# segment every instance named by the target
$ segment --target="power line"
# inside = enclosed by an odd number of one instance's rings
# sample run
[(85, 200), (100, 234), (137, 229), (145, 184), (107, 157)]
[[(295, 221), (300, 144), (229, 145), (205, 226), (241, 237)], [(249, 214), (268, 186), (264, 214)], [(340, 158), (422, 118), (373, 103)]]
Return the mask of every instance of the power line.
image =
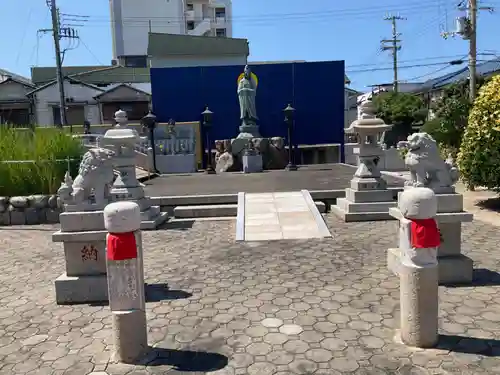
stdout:
[(430, 76), (445, 70), (449, 68), (460, 64), (457, 62), (464, 63), (463, 59), (464, 59), (468, 56), (464, 55), (461, 58), (455, 61), (450, 62), (448, 66), (445, 66), (431, 72), (417, 76), (404, 80), (407, 81), (413, 81), (422, 79), (422, 78)]
[[(20, 44), (19, 47), (16, 59), (16, 63), (14, 64), (18, 65), (21, 54), (24, 44), (27, 32), (27, 28), (24, 28), (23, 31)], [(29, 24), (33, 10), (33, 4), (31, 4), (29, 8), (27, 17), (26, 24)]]
[[(408, 65), (398, 66), (398, 69), (407, 69), (423, 67), (435, 66), (444, 65), (450, 65), (450, 62), (438, 62), (438, 63), (416, 64), (412, 65)], [(376, 68), (355, 70), (346, 70), (346, 73), (364, 73), (369, 72), (384, 71), (388, 71), (393, 70), (393, 67), (380, 67)]]
[[(318, 22), (341, 18), (359, 19), (370, 18), (387, 10), (386, 6), (380, 6), (362, 9), (364, 10), (357, 9), (337, 10), (317, 12), (288, 13), (245, 16), (226, 17), (227, 22), (238, 21), (238, 24), (249, 24), (257, 26), (274, 25), (278, 22), (289, 21), (302, 22)], [(86, 24), (93, 26), (107, 26), (111, 23), (116, 22), (122, 22), (128, 27), (149, 27), (150, 22), (154, 26), (162, 26), (180, 24), (185, 22), (185, 17), (169, 17), (165, 16), (145, 17), (125, 17), (118, 21), (111, 20), (103, 16), (77, 15), (71, 15), (74, 17), (80, 17), (80, 19), (74, 18), (68, 18), (68, 20), (75, 21), (81, 21), (81, 18), (85, 18)], [(408, 5), (391, 7), (395, 11), (402, 11), (414, 13), (426, 13), (435, 12), (436, 0), (410, 4)]]
[(84, 41), (80, 38), (79, 40), (81, 44), (94, 59), (101, 65), (105, 65), (100, 60), (91, 50)]

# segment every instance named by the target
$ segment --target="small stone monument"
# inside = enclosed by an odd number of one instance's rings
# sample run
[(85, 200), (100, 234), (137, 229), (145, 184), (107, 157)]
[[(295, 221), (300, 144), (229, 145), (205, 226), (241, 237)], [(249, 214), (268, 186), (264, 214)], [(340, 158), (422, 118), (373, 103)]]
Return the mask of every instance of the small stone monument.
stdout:
[(147, 327), (145, 307), (144, 269), (143, 262), (142, 240), (140, 228), (141, 224), (141, 209), (135, 202), (116, 202), (108, 205), (104, 210), (104, 224), (108, 233), (106, 237), (106, 260), (109, 301), (112, 318), (114, 345), (113, 361), (128, 363), (134, 363), (147, 353), (148, 348), (147, 339)]
[(440, 235), (435, 218), (437, 211), (437, 198), (432, 190), (424, 187), (419, 187), (406, 190), (399, 195), (398, 207), (390, 210), (398, 211), (400, 223), (399, 239), (401, 256), (400, 267), (400, 302), (401, 318), (400, 327), (401, 339), (404, 344), (415, 347), (425, 348), (434, 347), (438, 340), (438, 272), (437, 250), (440, 243)]
[[(408, 149), (405, 158), (405, 163), (411, 174), (410, 180), (405, 183), (405, 190), (420, 187), (425, 187), (433, 190), (437, 198), (437, 213), (436, 217), (441, 235), (441, 243), (438, 249), (439, 277), (439, 282), (445, 284), (468, 283), (472, 282), (473, 274), (473, 261), (461, 253), (461, 223), (473, 221), (473, 215), (463, 210), (463, 196), (455, 191), (454, 185), (458, 180), (459, 176), (457, 168), (453, 167), (451, 163), (444, 161), (440, 154), (435, 140), (428, 133), (414, 133), (408, 137), (408, 141), (400, 142), (398, 147)], [(388, 268), (398, 275), (401, 261), (401, 248), (388, 250)], [(389, 214), (398, 219), (402, 216), (398, 209), (391, 209)]]
[(118, 176), (114, 182), (110, 192), (112, 201), (133, 201), (137, 203), (141, 209), (141, 216), (142, 220), (141, 229), (146, 230), (151, 229), (155, 229), (160, 225), (167, 220), (168, 216), (166, 212), (160, 212), (160, 207), (156, 206), (151, 206), (151, 202), (149, 198), (145, 197), (144, 190), (136, 177), (135, 160), (135, 147), (140, 138), (137, 131), (128, 127), (127, 113), (121, 110), (116, 112), (115, 117), (117, 124), (115, 127), (107, 131), (101, 140), (101, 145), (115, 151), (115, 156), (113, 159), (114, 168), (118, 171)]
[(110, 202), (109, 190), (113, 180), (112, 159), (115, 155), (112, 151), (100, 148), (94, 148), (85, 153), (81, 162), (78, 175), (73, 181), (68, 171), (62, 184), (58, 191), (59, 199), (64, 211), (60, 215), (61, 230), (53, 234), (52, 238), (53, 242), (62, 242), (64, 249), (66, 272), (55, 280), (56, 302), (60, 304), (96, 302), (107, 301), (106, 269), (105, 252), (105, 238), (106, 234), (103, 218), (103, 209)]
[(393, 193), (387, 189), (387, 183), (382, 177), (377, 165), (383, 152), (377, 141), (378, 136), (392, 127), (392, 125), (386, 125), (382, 119), (376, 118), (373, 103), (368, 100), (360, 104), (360, 117), (353, 122), (349, 128), (344, 131), (348, 133), (357, 134), (360, 140), (358, 153), (359, 159), (359, 165), (350, 184), (350, 188), (346, 188), (346, 197), (337, 199), (337, 204), (331, 208), (335, 214), (347, 221), (361, 221), (384, 220), (392, 219), (389, 214), (389, 208), (397, 206), (393, 199)]
[(250, 139), (245, 150), (244, 150), (242, 159), (243, 165), (243, 173), (257, 173), (263, 171), (263, 166), (262, 155), (256, 149), (254, 145), (254, 141)]

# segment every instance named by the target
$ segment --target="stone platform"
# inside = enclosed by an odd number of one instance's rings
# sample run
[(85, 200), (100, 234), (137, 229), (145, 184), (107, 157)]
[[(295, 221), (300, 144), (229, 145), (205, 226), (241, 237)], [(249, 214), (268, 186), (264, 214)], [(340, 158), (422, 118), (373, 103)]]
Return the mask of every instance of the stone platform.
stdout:
[(263, 375), (415, 374), (430, 375), (462, 374), (475, 375), (498, 374), (500, 370), (500, 340), (498, 304), (500, 300), (498, 249), (500, 233), (496, 227), (478, 222), (463, 224), (463, 250), (475, 261), (474, 282), (465, 288), (440, 288), (440, 341), (437, 348), (429, 350), (407, 348), (393, 339), (399, 323), (399, 280), (386, 268), (385, 255), (387, 248), (396, 245), (398, 228), (395, 222), (346, 223), (330, 214), (324, 218), (334, 238), (235, 243), (235, 221), (195, 222), (192, 227), (143, 233), (145, 275), (147, 284), (147, 312), (150, 344), (155, 347), (156, 359), (149, 364), (134, 366), (110, 363), (109, 359), (112, 342), (112, 330), (109, 307), (97, 304), (58, 306), (55, 302), (53, 279), (65, 270), (64, 257), (58, 256), (50, 237), (59, 225), (21, 226), (0, 229), (3, 250), (0, 268), (0, 374), (19, 375), (65, 374), (134, 375), (160, 374)]
[[(240, 192), (252, 193), (279, 192), (307, 190), (342, 190), (348, 187), (357, 167), (345, 164), (319, 164), (299, 166), (299, 170), (291, 172), (282, 170), (265, 171), (261, 173), (244, 174), (240, 172), (226, 173), (215, 175), (208, 175), (200, 173), (163, 176), (144, 182), (144, 190), (147, 196), (153, 197), (170, 196), (204, 195), (219, 194), (236, 194)], [(404, 180), (399, 177), (383, 175), (389, 187), (402, 187)]]

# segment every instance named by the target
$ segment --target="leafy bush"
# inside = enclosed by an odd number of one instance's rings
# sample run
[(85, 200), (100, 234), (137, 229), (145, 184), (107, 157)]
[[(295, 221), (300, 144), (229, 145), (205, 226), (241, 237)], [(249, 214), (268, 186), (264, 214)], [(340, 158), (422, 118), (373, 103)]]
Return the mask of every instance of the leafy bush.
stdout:
[(500, 75), (492, 78), (489, 82), (482, 86), (470, 112), (468, 124), (465, 130), (457, 161), (463, 180), (469, 188), (473, 188), (477, 186), (483, 186), (490, 189), (499, 190), (500, 186), (500, 131), (494, 129), (499, 125), (500, 117)]
[(377, 116), (384, 120), (386, 124), (390, 124), (394, 126), (384, 135), (384, 142), (388, 147), (396, 145), (398, 141), (405, 140), (414, 131), (414, 127), (422, 124), (427, 115), (427, 111), (421, 98), (415, 95), (408, 93), (400, 93), (388, 92), (376, 95), (373, 101), (375, 106)]
[(468, 118), (471, 106), (468, 96), (468, 82), (461, 82), (450, 86), (445, 89), (441, 98), (437, 99), (432, 108), (436, 117), (423, 125), (422, 130), (428, 133), (439, 143), (441, 147), (446, 148), (452, 155), (455, 158), (460, 146), (464, 131), (468, 122)]
[[(10, 129), (0, 127), (0, 196), (28, 195), (33, 194), (51, 194), (56, 192), (68, 168), (68, 159), (75, 159), (70, 161), (70, 169), (74, 176), (83, 152), (80, 141), (71, 137), (57, 129), (37, 129), (33, 131)], [(6, 161), (26, 161), (11, 163)]]

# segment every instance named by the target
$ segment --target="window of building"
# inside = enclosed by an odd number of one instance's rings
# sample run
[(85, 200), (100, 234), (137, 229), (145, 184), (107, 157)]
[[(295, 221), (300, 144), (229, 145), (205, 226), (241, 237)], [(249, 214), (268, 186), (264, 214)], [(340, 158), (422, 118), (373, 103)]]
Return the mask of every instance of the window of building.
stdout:
[(222, 28), (218, 28), (217, 30), (216, 28), (216, 36), (219, 37), (226, 37), (226, 29)]
[(194, 30), (195, 26), (195, 25), (194, 21), (188, 21), (186, 25), (188, 31), (189, 30)]
[(226, 9), (224, 8), (215, 8), (215, 16), (218, 18), (225, 18), (226, 16)]
[(187, 11), (191, 11), (194, 10), (194, 5), (191, 3), (187, 3), (186, 5), (186, 9)]
[(148, 66), (147, 56), (125, 56), (124, 60), (125, 64), (126, 67), (141, 68), (147, 68)]

